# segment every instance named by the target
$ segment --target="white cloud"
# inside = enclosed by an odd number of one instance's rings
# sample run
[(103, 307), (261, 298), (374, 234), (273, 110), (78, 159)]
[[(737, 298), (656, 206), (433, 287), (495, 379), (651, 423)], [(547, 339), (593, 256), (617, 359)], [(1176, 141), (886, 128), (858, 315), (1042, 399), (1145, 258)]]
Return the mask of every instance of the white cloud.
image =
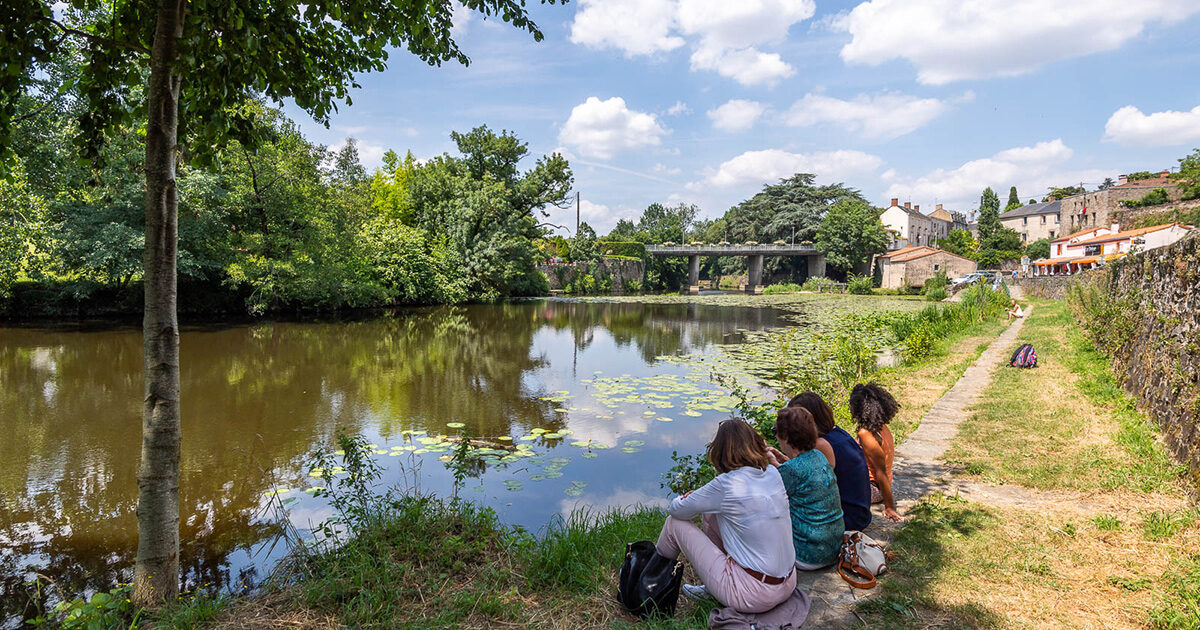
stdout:
[(920, 83), (937, 85), (965, 79), (1023, 75), (1051, 62), (1116, 49), (1139, 35), (1150, 22), (1173, 23), (1200, 11), (1200, 4), (1194, 0), (1066, 0), (1054, 3), (1041, 0), (872, 0), (859, 5), (836, 22), (836, 28), (850, 33), (852, 40), (841, 49), (841, 56), (846, 63), (877, 65), (891, 60), (906, 59), (917, 68)]
[[(587, 223), (599, 234), (605, 234), (611, 231), (618, 221), (623, 218), (628, 218), (636, 220), (639, 215), (637, 210), (624, 206), (613, 208), (607, 205), (593, 202), (586, 199), (581, 199), (579, 210), (581, 222)], [(565, 220), (570, 224), (569, 228), (573, 233), (574, 227), (574, 216), (575, 210), (572, 206), (569, 210), (569, 217)]]
[(982, 190), (990, 186), (1001, 195), (1014, 184), (1023, 198), (1042, 198), (1049, 186), (1061, 186), (1084, 181), (1099, 181), (1109, 174), (1100, 170), (1072, 171), (1064, 168), (1073, 155), (1073, 151), (1059, 139), (1029, 146), (1017, 147), (1001, 151), (990, 157), (969, 161), (953, 169), (936, 169), (923, 176), (909, 180), (893, 173), (885, 197), (897, 197), (910, 199), (935, 201), (967, 208), (976, 208)]
[(657, 121), (654, 115), (629, 109), (623, 98), (615, 97), (602, 101), (596, 97), (589, 97), (584, 103), (575, 106), (559, 134), (559, 142), (570, 147), (583, 156), (607, 159), (621, 152), (648, 146), (657, 146), (661, 144), (661, 137), (668, 132)]
[(1184, 112), (1170, 110), (1147, 115), (1131, 104), (1115, 111), (1105, 125), (1104, 141), (1110, 141), (1125, 145), (1150, 147), (1188, 145), (1200, 142), (1200, 106)]
[(583, 0), (572, 23), (570, 38), (572, 42), (594, 48), (616, 48), (629, 57), (667, 52), (682, 47), (688, 39), (692, 44), (691, 66), (693, 70), (709, 70), (747, 85), (772, 84), (795, 73), (794, 68), (783, 60), (779, 54), (760, 50), (761, 45), (783, 42), (792, 25), (811, 18), (815, 11), (814, 0), (611, 0)]
[(666, 111), (666, 115), (671, 116), (678, 116), (690, 113), (691, 109), (684, 101), (678, 101)]
[(756, 151), (748, 151), (723, 163), (716, 169), (709, 169), (702, 180), (689, 183), (687, 189), (699, 192), (708, 188), (726, 188), (751, 184), (766, 184), (802, 172), (813, 173), (825, 180), (844, 180), (853, 175), (874, 171), (884, 163), (878, 156), (854, 150), (843, 150), (806, 154), (794, 153), (773, 149)]
[(455, 0), (451, 3), (452, 15), (452, 27), (451, 32), (454, 37), (458, 38), (464, 36), (473, 17), (472, 11), (460, 2)]
[(671, 176), (677, 175), (682, 172), (680, 168), (674, 167), (670, 167), (661, 163), (656, 163), (653, 168), (653, 172), (657, 174)]
[(783, 61), (778, 53), (763, 53), (752, 47), (743, 49), (723, 49), (700, 45), (691, 56), (691, 66), (693, 70), (710, 70), (746, 86), (761, 85), (774, 85), (780, 80), (794, 74), (795, 68)]
[(744, 131), (752, 127), (754, 123), (765, 111), (765, 107), (759, 102), (740, 99), (733, 99), (720, 106), (707, 112), (707, 116), (711, 119), (714, 127), (727, 131), (733, 132)]
[(897, 93), (861, 94), (850, 100), (844, 100), (818, 94), (810, 93), (795, 103), (786, 116), (787, 123), (792, 126), (809, 126), (821, 123), (831, 123), (867, 138), (876, 139), (892, 139), (909, 133), (921, 127), (948, 110), (948, 103), (935, 98), (923, 98)]
[(645, 55), (673, 50), (684, 45), (684, 38), (670, 34), (675, 22), (676, 6), (674, 0), (581, 0), (571, 27), (570, 40), (574, 43), (594, 48), (612, 47), (623, 51), (626, 56)]

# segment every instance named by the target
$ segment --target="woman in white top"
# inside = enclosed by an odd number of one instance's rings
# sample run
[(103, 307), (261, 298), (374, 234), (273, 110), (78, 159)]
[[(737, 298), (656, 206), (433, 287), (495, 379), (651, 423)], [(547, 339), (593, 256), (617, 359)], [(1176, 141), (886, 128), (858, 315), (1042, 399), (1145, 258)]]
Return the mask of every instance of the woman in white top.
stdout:
[[(769, 464), (764, 441), (750, 425), (739, 419), (730, 419), (721, 423), (708, 450), (708, 458), (719, 474), (711, 482), (672, 501), (668, 509), (669, 515), (657, 542), (657, 553), (673, 559), (683, 552), (704, 583), (707, 593), (724, 605), (744, 613), (759, 613), (772, 609), (787, 599), (795, 588), (794, 557), (788, 497), (778, 470)], [(705, 588), (685, 587), (685, 592), (694, 598), (705, 593)], [(704, 526), (703, 531), (690, 520), (702, 514)]]

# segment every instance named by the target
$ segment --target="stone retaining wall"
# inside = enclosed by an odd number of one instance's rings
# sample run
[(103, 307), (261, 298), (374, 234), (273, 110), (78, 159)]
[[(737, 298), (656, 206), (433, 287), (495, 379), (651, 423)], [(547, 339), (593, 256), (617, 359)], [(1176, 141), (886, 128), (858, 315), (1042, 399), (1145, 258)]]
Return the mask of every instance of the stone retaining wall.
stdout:
[(612, 293), (622, 293), (632, 288), (636, 284), (639, 288), (644, 278), (644, 266), (642, 261), (619, 258), (603, 258), (600, 262), (593, 265), (585, 263), (544, 264), (537, 267), (547, 276), (551, 291), (561, 291), (581, 274), (591, 273), (598, 283), (607, 283)]
[(1172, 245), (1125, 257), (1109, 265), (1106, 277), (1098, 277), (1099, 286), (1106, 290), (1121, 314), (1099, 324), (1119, 331), (1120, 348), (1108, 348), (1125, 388), (1138, 398), (1141, 405), (1162, 427), (1166, 441), (1175, 456), (1188, 464), (1200, 489), (1200, 234), (1194, 234)]
[(1131, 208), (1121, 207), (1113, 212), (1113, 221), (1119, 223), (1123, 230), (1130, 229), (1143, 218), (1167, 213), (1173, 210), (1182, 215), (1200, 207), (1200, 199), (1189, 200), (1138, 208)]
[(1006, 280), (1007, 284), (1021, 287), (1026, 297), (1031, 297), (1060, 300), (1064, 298), (1068, 287), (1083, 278), (1089, 277), (1095, 271), (1087, 271), (1076, 275), (1043, 276), (1035, 277), (1022, 277)]

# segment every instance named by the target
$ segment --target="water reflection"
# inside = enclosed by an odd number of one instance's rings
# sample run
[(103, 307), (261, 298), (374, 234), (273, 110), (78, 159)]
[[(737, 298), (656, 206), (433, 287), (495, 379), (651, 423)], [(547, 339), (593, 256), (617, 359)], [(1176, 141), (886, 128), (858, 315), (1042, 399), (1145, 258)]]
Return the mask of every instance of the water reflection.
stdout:
[[(780, 325), (776, 310), (680, 304), (582, 303), (563, 299), (496, 305), (405, 310), (365, 321), (333, 323), (270, 323), (190, 328), (181, 336), (183, 440), (180, 506), (184, 581), (189, 585), (251, 583), (278, 552), (267, 553), (280, 526), (265, 514), (263, 492), (278, 486), (304, 486), (304, 457), (317, 446), (330, 446), (339, 428), (384, 441), (398, 439), (403, 430), (443, 431), (447, 422), (462, 422), (474, 436), (519, 435), (535, 427), (556, 431), (583, 423), (542, 398), (552, 390), (576, 390), (594, 371), (659, 373), (653, 358), (737, 340), (740, 331)], [(67, 593), (110, 587), (129, 575), (136, 543), (136, 472), (140, 442), (141, 336), (135, 328), (95, 330), (0, 328), (0, 593), (0, 616), (11, 626), (24, 607), (23, 583), (34, 569), (50, 577)], [(622, 472), (638, 480), (636, 488), (599, 461), (578, 466), (595, 487), (609, 498), (654, 494), (665, 454), (647, 447), (656, 457), (625, 457)], [(504, 517), (535, 526), (560, 510), (562, 501), (530, 493), (518, 499), (498, 493), (490, 481), (478, 499), (498, 505)], [(609, 438), (650, 428), (645, 418), (625, 417), (594, 429)], [(657, 447), (698, 439), (678, 427), (664, 430)], [(437, 461), (424, 467), (434, 488), (440, 485)]]

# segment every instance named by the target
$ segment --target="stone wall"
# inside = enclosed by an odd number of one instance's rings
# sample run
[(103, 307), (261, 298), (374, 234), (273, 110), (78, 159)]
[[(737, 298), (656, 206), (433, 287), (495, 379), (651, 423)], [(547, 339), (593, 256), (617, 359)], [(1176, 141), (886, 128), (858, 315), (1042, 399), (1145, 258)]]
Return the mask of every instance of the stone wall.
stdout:
[[(1119, 223), (1123, 230), (1131, 229), (1141, 220), (1147, 217), (1166, 214), (1175, 211), (1180, 215), (1186, 214), (1200, 207), (1200, 199), (1191, 200), (1138, 208), (1130, 208), (1122, 207), (1113, 212), (1113, 221)], [(1160, 221), (1164, 223), (1177, 222), (1173, 219), (1169, 218)], [(1161, 222), (1156, 220), (1155, 224)]]
[(1019, 286), (1026, 297), (1061, 300), (1066, 296), (1067, 288), (1080, 280), (1088, 278), (1095, 271), (1085, 271), (1080, 274), (1074, 275), (1042, 276), (1036, 277), (1021, 277), (1004, 280), (1011, 286)]
[(1194, 234), (1170, 246), (1124, 257), (1109, 265), (1106, 276), (1096, 277), (1119, 314), (1098, 324), (1112, 331), (1115, 348), (1108, 348), (1125, 388), (1137, 397), (1141, 405), (1162, 427), (1168, 446), (1178, 459), (1187, 463), (1200, 488), (1200, 234)]
[(591, 273), (598, 283), (608, 286), (613, 293), (621, 293), (640, 286), (644, 278), (644, 265), (642, 261), (619, 258), (606, 258), (593, 265), (585, 263), (544, 264), (537, 267), (547, 276), (551, 291), (561, 291), (581, 274)]
[[(1148, 193), (1154, 190), (1155, 186), (1134, 186), (1132, 187), (1117, 187), (1086, 193), (1065, 198), (1061, 203), (1061, 236), (1096, 227), (1108, 227), (1117, 220), (1116, 214), (1125, 208), (1119, 202), (1126, 200), (1139, 200)], [(1179, 201), (1180, 191), (1175, 186), (1165, 186), (1172, 201)], [(1082, 208), (1087, 208), (1087, 214), (1080, 215)]]

